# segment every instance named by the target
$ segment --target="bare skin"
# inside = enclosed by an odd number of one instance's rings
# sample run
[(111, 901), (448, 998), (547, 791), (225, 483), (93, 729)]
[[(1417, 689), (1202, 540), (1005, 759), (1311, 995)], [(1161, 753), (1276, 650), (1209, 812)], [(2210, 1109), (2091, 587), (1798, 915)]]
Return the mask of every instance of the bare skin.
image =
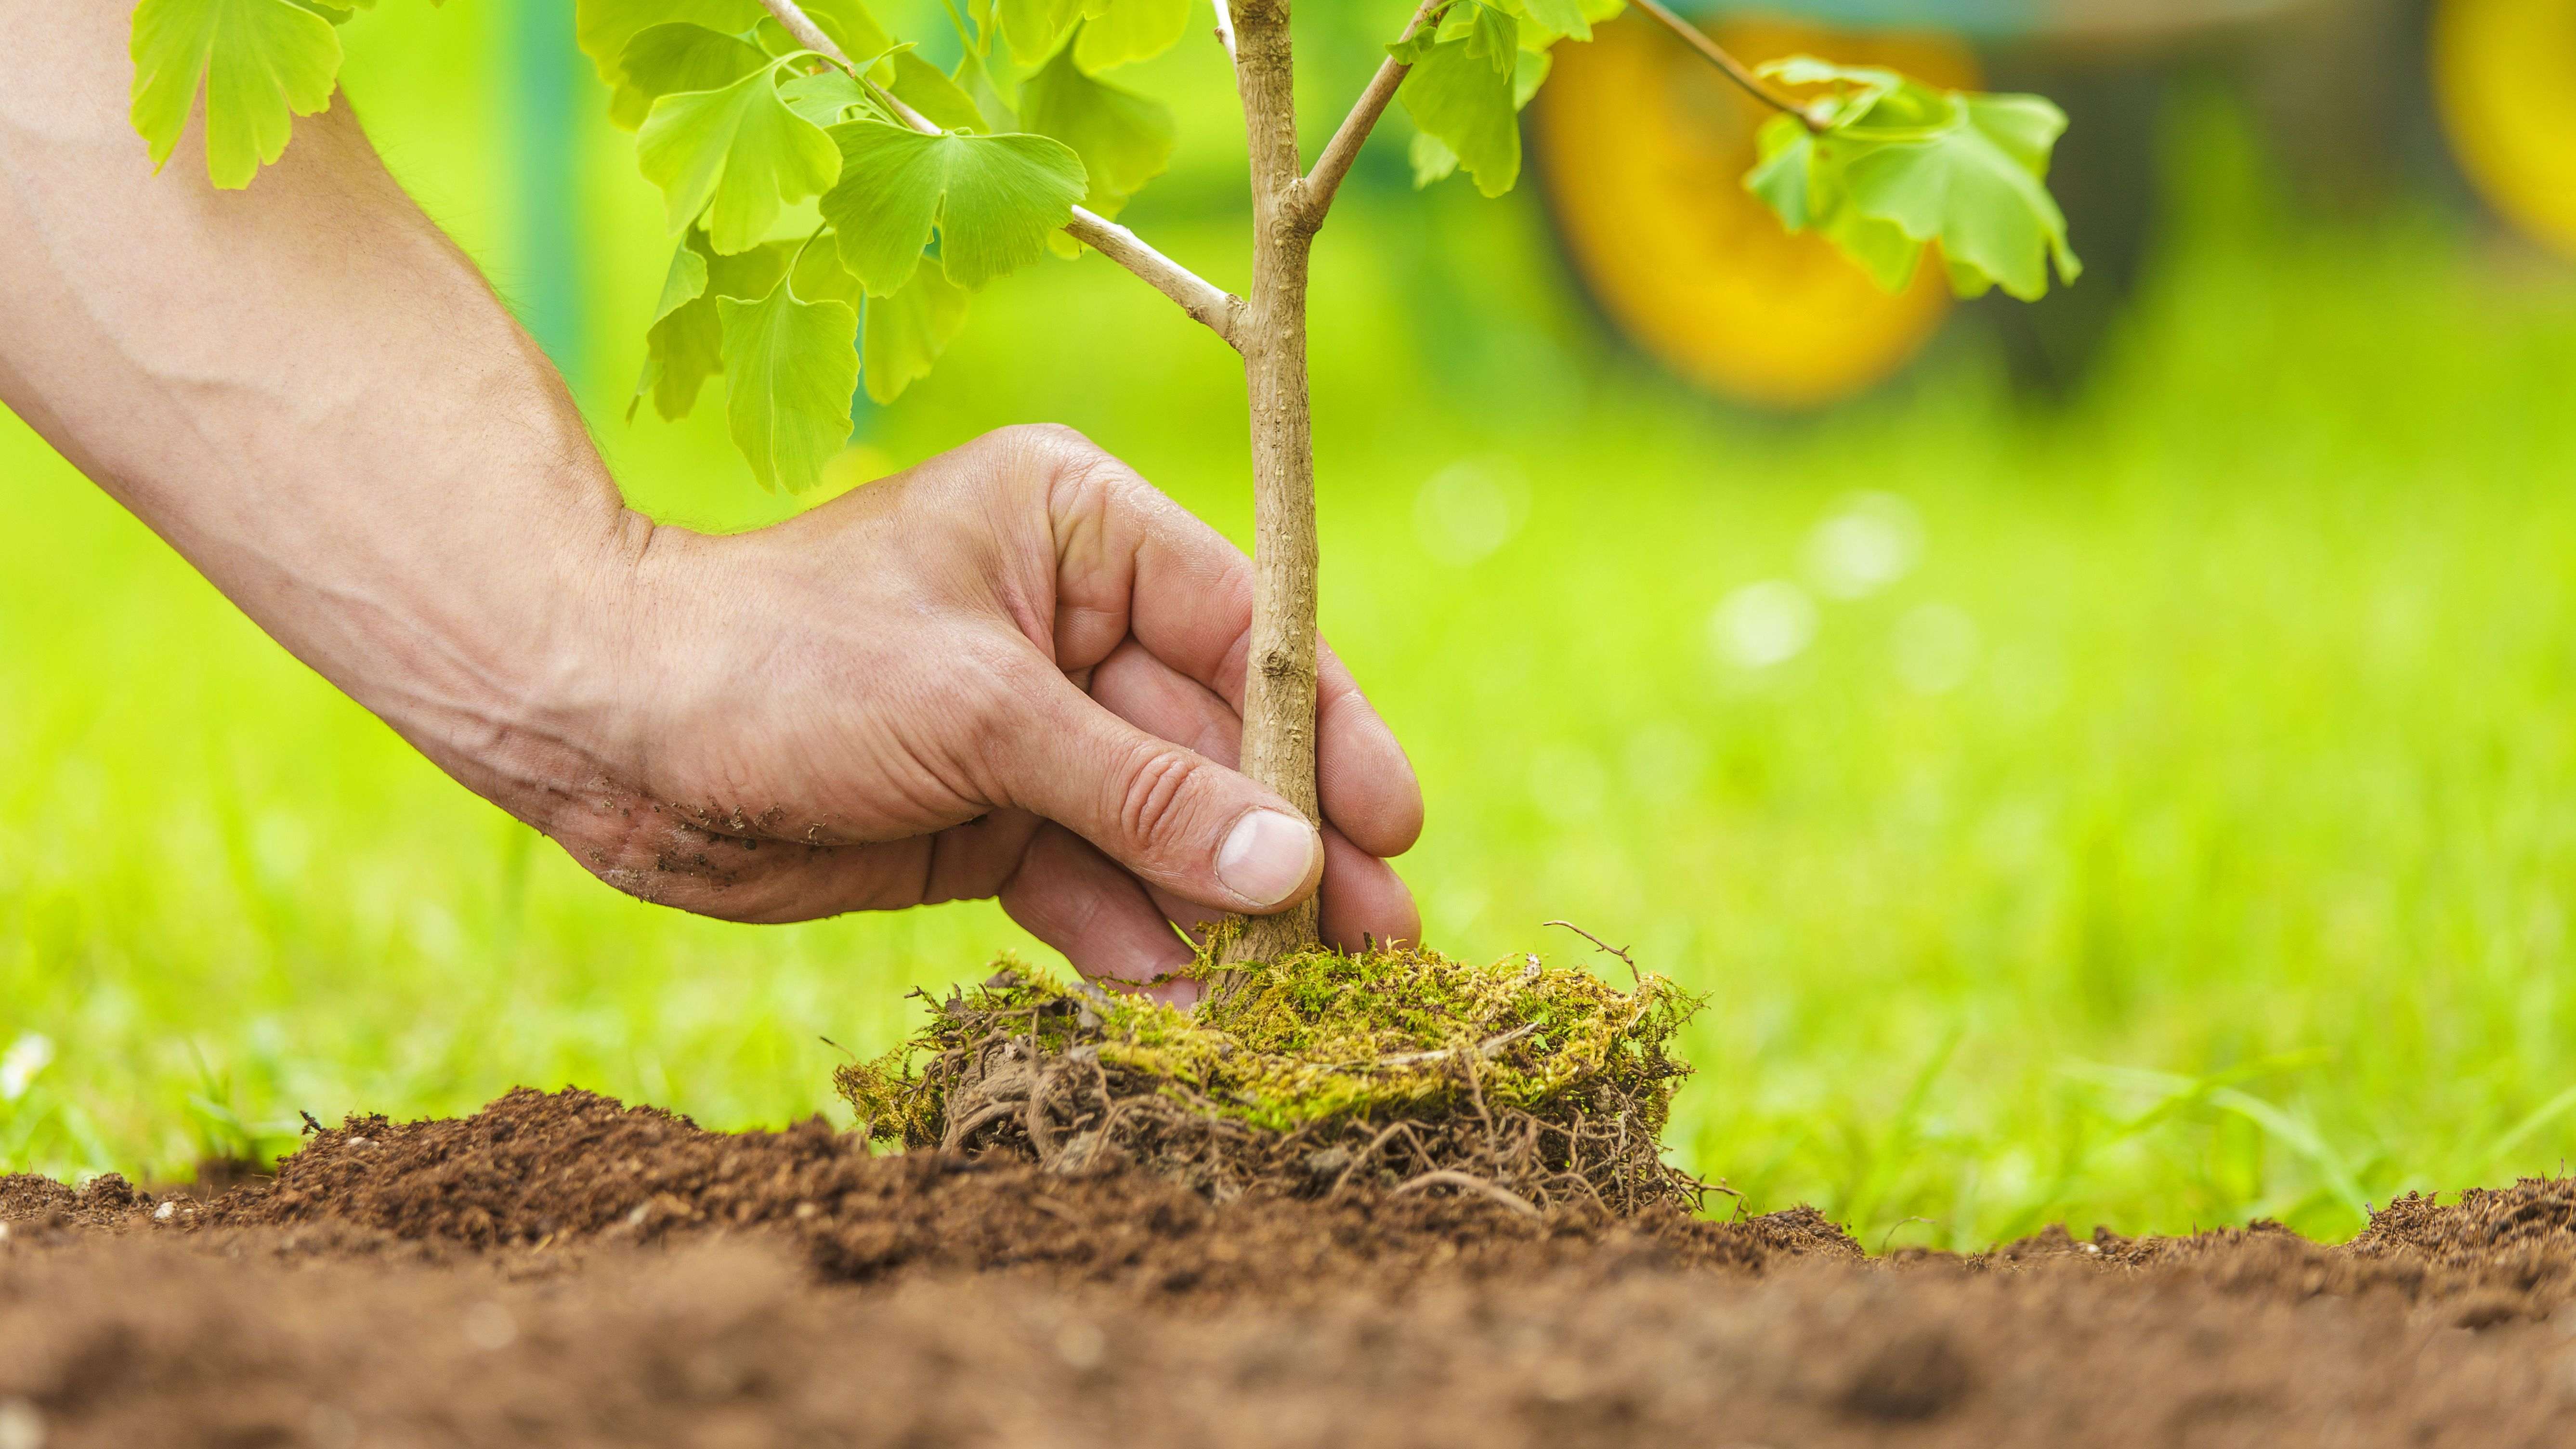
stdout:
[(215, 193), (182, 151), (158, 178), (125, 121), (124, 5), (0, 0), (0, 399), (176, 548), (274, 637), (471, 789), (548, 834), (607, 882), (658, 903), (731, 919), (774, 922), (988, 895), (1087, 973), (1143, 980), (1188, 959), (1170, 924), (1289, 909), (1319, 892), (1328, 939), (1418, 937), (1414, 904), (1388, 863), (1420, 833), (1420, 792), (1399, 745), (1328, 650), (1319, 679), (1322, 829), (1235, 770), (1253, 579), (1242, 553), (1099, 449), (1061, 428), (1006, 429), (775, 528), (728, 538), (658, 526), (624, 507), (559, 379), (471, 266), (386, 175), (344, 102), (299, 126), (288, 156), (245, 193)]

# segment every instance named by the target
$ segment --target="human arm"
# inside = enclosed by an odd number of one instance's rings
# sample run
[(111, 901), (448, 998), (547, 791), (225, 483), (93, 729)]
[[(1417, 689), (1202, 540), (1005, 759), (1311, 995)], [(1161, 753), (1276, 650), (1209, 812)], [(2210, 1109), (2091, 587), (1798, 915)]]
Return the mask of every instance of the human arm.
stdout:
[[(1411, 901), (1384, 862), (1419, 831), (1419, 794), (1393, 738), (1338, 669), (1324, 683), (1327, 834), (1245, 825), (1286, 805), (1224, 766), (1250, 589), (1241, 554), (1096, 449), (1052, 429), (1001, 433), (771, 531), (720, 539), (658, 526), (623, 507), (562, 384), (467, 261), (386, 176), (344, 102), (298, 126), (295, 146), (246, 193), (217, 193), (182, 163), (155, 178), (125, 121), (122, 7), (5, 2), (11, 45), (0, 72), (0, 398), (180, 551), (273, 636), (469, 787), (541, 829), (621, 889), (705, 913), (765, 921), (988, 894), (1085, 968), (1143, 975), (1185, 956), (1163, 919), (1287, 905), (1313, 889), (1322, 856), (1329, 926), (1345, 937), (1414, 935)], [(1278, 846), (1268, 870), (1226, 851), (1244, 829)]]

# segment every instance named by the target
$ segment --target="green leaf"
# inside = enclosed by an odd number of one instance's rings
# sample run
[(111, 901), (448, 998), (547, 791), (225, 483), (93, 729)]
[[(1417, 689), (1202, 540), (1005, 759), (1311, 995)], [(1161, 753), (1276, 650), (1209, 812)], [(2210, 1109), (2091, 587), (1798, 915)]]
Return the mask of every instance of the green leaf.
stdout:
[(1095, 73), (1158, 56), (1176, 44), (1188, 31), (1194, 0), (1085, 0), (1086, 20), (1073, 46), (1074, 59), (1085, 72)]
[(822, 213), (833, 224), (842, 261), (874, 297), (890, 296), (912, 277), (934, 229), (939, 233), (941, 263), (948, 279), (969, 289), (1042, 258), (1048, 235), (1065, 224), (1088, 185), (1080, 157), (1052, 137), (1016, 133), (990, 136), (928, 135), (882, 122), (859, 120), (831, 128), (841, 154), (841, 179), (822, 199)]
[(1053, 53), (1083, 16), (1086, 0), (999, 0), (995, 16), (1013, 59), (1022, 66), (1035, 66)]
[(206, 153), (209, 177), (220, 188), (246, 188), (261, 166), (279, 159), (290, 137), (293, 115), (310, 115), (327, 108), (343, 55), (330, 21), (286, 0), (142, 0), (133, 13), (129, 52), (133, 65), (130, 123), (147, 142), (156, 170), (168, 160), (186, 127), (202, 82), (206, 101)]
[(831, 38), (854, 63), (864, 65), (873, 57), (883, 56), (897, 44), (890, 33), (878, 22), (862, 0), (805, 0), (801, 7), (818, 28)]
[(1426, 131), (1417, 130), (1411, 139), (1408, 156), (1413, 172), (1413, 184), (1418, 191), (1454, 174), (1459, 164), (1457, 153), (1437, 137)]
[[(629, 129), (641, 124), (653, 99), (631, 84), (624, 67), (624, 50), (643, 30), (666, 23), (687, 23), (727, 35), (746, 36), (770, 16), (759, 0), (576, 0), (576, 40), (583, 52), (591, 58), (602, 82), (613, 90), (611, 118)], [(809, 17), (853, 59), (862, 61), (891, 49), (892, 42), (861, 0), (808, 0), (802, 6)]]
[(836, 66), (815, 73), (792, 76), (779, 86), (780, 97), (789, 109), (818, 127), (828, 127), (847, 118), (852, 110), (867, 105), (867, 99), (857, 80)]
[(958, 82), (911, 50), (898, 53), (893, 59), (895, 78), (890, 88), (895, 95), (943, 130), (981, 132), (989, 129), (973, 98)]
[(728, 431), (764, 487), (801, 493), (819, 483), (823, 465), (846, 443), (851, 431), (850, 405), (859, 379), (858, 314), (847, 302), (836, 299), (809, 301), (799, 297), (790, 277), (783, 277), (757, 302), (720, 297), (716, 303), (723, 330), (722, 357), (728, 381)]
[(889, 297), (869, 299), (864, 312), (863, 376), (869, 397), (880, 404), (892, 404), (910, 384), (926, 374), (964, 323), (969, 295), (933, 268), (920, 268), (910, 282)]
[(1953, 97), (1956, 121), (1923, 140), (1888, 143), (1863, 151), (1847, 164), (1850, 205), (1861, 215), (1894, 223), (1915, 241), (1937, 241), (1962, 291), (1971, 295), (1995, 284), (2022, 300), (2035, 300), (2047, 292), (2049, 260), (2054, 257), (2060, 276), (2071, 283), (2081, 269), (2067, 242), (2065, 218), (2043, 181), (2049, 148), (2064, 126), (2063, 114), (2037, 97)]
[(1133, 195), (1167, 168), (1174, 150), (1175, 130), (1172, 114), (1163, 104), (1091, 78), (1075, 61), (1079, 45), (1063, 50), (1022, 85), (1020, 119), (1027, 130), (1061, 140), (1079, 156), (1090, 181), (1083, 205), (1113, 217)]
[(840, 157), (827, 131), (790, 109), (774, 81), (775, 63), (720, 90), (678, 93), (655, 100), (638, 138), (641, 170), (664, 190), (670, 227), (678, 232), (705, 214), (715, 251), (727, 254), (746, 250), (762, 241), (785, 203), (811, 196), (834, 184)]
[[(1397, 95), (1420, 132), (1412, 151), (1417, 186), (1430, 184), (1464, 165), (1482, 194), (1494, 198), (1516, 184), (1522, 158), (1516, 111), (1534, 95), (1550, 70), (1549, 56), (1517, 48), (1517, 21), (1508, 14), (1469, 0), (1445, 16), (1434, 37), (1417, 37), (1389, 48), (1390, 52), (1413, 66)], [(1498, 56), (1509, 64), (1498, 72), (1493, 63)], [(1460, 11), (1477, 12), (1461, 23)]]
[(686, 22), (672, 22), (647, 27), (630, 39), (620, 56), (621, 81), (612, 98), (612, 120), (629, 130), (641, 125), (655, 99), (667, 94), (720, 89), (767, 65), (769, 58), (763, 51), (736, 36)]
[(1814, 190), (1814, 136), (1796, 117), (1780, 113), (1763, 124), (1757, 135), (1757, 163), (1743, 180), (1748, 190), (1771, 207), (1791, 233), (1804, 231), (1819, 224), (1823, 211)]
[(2074, 282), (2082, 268), (2068, 243), (2065, 219), (2044, 183), (2051, 150), (2065, 123), (2062, 111), (2039, 97), (1948, 93), (1884, 70), (1838, 67), (1802, 56), (1764, 66), (1764, 72), (1788, 83), (1838, 85), (1818, 114), (1831, 118), (1819, 134), (1795, 116), (1775, 116), (1760, 133), (1759, 159), (1744, 183), (1794, 230), (1821, 231), (1890, 291), (1907, 285), (1927, 243), (1938, 243), (1955, 291), (1976, 296), (1994, 285), (2028, 301), (2046, 293), (2052, 261), (2062, 281)]
[(629, 422), (647, 394), (654, 398), (657, 415), (672, 421), (690, 412), (706, 378), (721, 370), (721, 330), (712, 308), (698, 305), (704, 299), (709, 277), (708, 256), (696, 246), (700, 235), (694, 231), (676, 251), (647, 333), (647, 359), (626, 413)]
[(785, 271), (796, 243), (772, 243), (732, 256), (713, 253), (704, 232), (693, 229), (675, 253), (647, 335), (648, 357), (627, 417), (632, 418), (636, 405), (649, 393), (661, 418), (674, 421), (690, 412), (707, 378), (723, 371), (721, 320), (715, 302), (720, 295), (751, 300), (767, 295)]
[(625, 49), (644, 31), (664, 24), (690, 24), (719, 34), (736, 35), (749, 31), (765, 10), (754, 0), (576, 0), (576, 42), (593, 63), (601, 82), (612, 89), (611, 119), (628, 130), (641, 125), (654, 98), (629, 82), (624, 66)]
[(1582, 0), (1515, 0), (1516, 14), (1544, 33), (1544, 39), (1565, 38), (1588, 42), (1592, 39), (1591, 27), (1593, 19)]

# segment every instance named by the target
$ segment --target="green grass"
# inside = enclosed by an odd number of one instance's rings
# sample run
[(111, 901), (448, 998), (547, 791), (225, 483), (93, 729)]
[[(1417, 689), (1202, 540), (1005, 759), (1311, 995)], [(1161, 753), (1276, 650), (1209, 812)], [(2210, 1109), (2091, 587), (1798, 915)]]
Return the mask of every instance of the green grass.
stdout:
[[(1413, 749), (1431, 800), (1431, 832), (1407, 863), (1436, 946), (1462, 956), (1589, 951), (1546, 919), (1569, 917), (1712, 1000), (1678, 1045), (1702, 1072), (1676, 1102), (1675, 1154), (1769, 1207), (1810, 1200), (1880, 1241), (1973, 1245), (2057, 1219), (2166, 1231), (2275, 1214), (2318, 1234), (2356, 1228), (2364, 1201), (2556, 1168), (2576, 1135), (2576, 583), (2575, 283), (2443, 224), (2318, 233), (2237, 225), (2221, 185), (2094, 388), (2063, 411), (2016, 407), (1968, 336), (1891, 392), (1823, 421), (1787, 425), (1712, 411), (1601, 351), (1548, 289), (1532, 211), (1435, 195), (1431, 216), (1376, 202), (1326, 236), (1318, 368), (1328, 628)], [(14, 425), (0, 425), (12, 520), (0, 551), (0, 1050), (41, 1033), (55, 1054), (0, 1110), (0, 1166), (170, 1173), (207, 1150), (284, 1147), (297, 1111), (459, 1112), (517, 1083), (579, 1084), (738, 1127), (833, 1111), (831, 1039), (873, 1055), (908, 1030), (903, 988), (977, 975), (995, 951), (1036, 949), (984, 904), (786, 928), (724, 927), (626, 901), (450, 783), (260, 636), (166, 550)], [(1238, 376), (1161, 303), (1094, 261), (1001, 284), (942, 373), (872, 427), (882, 455), (908, 461), (1010, 420), (1072, 421), (1240, 538), (1247, 520)], [(633, 496), (662, 515), (739, 526), (771, 513), (710, 427), (616, 423), (657, 265), (653, 200), (604, 138), (597, 175), (601, 375), (578, 380)], [(484, 138), (430, 124), (471, 108), (361, 51), (352, 83), (402, 171), (510, 284)], [(1902, 495), (1922, 524), (1920, 565), (1871, 598), (1824, 600), (1807, 580), (1811, 538), (1860, 486)], [(1712, 615), (1743, 585), (1796, 580), (1818, 604), (1813, 642), (1782, 664), (1749, 671), (1712, 649)], [(1139, 222), (1224, 276), (1238, 246), (1188, 188)], [(471, 50), (477, 21), (460, 12), (374, 30)], [(1441, 522), (1488, 513), (1510, 536), (1470, 562)], [(1044, 323), (1058, 339), (1015, 351), (1013, 327)]]

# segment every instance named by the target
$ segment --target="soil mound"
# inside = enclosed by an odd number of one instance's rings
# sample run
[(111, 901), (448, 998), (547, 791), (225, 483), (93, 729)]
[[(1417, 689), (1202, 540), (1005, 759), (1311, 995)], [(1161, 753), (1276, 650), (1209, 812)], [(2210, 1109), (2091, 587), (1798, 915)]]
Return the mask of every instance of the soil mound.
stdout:
[(834, 1278), (869, 1279), (907, 1270), (979, 1271), (1006, 1268), (1063, 1279), (1148, 1286), (1159, 1291), (1292, 1296), (1343, 1274), (1400, 1282), (1426, 1271), (1513, 1275), (1609, 1249), (1675, 1265), (1760, 1267), (1776, 1258), (1812, 1254), (1857, 1259), (1857, 1244), (1807, 1209), (1725, 1224), (1660, 1209), (1624, 1221), (1572, 1207), (1530, 1218), (1473, 1194), (1348, 1194), (1331, 1202), (1255, 1196), (1222, 1205), (1154, 1174), (1128, 1172), (1066, 1178), (1002, 1154), (981, 1158), (927, 1151), (873, 1158), (862, 1139), (814, 1119), (779, 1133), (714, 1134), (674, 1115), (579, 1091), (544, 1094), (521, 1088), (471, 1117), (400, 1124), (372, 1115), (314, 1135), (265, 1183), (235, 1189), (184, 1220), (201, 1227), (258, 1228), (336, 1221), (410, 1239), (533, 1251), (595, 1243), (636, 1244), (715, 1229), (775, 1228), (804, 1245), (817, 1267)]
[(2043, 1446), (2560, 1445), (2576, 1412), (2576, 1181), (2529, 1181), (2459, 1201), (2401, 1198), (2352, 1243), (2328, 1248), (2269, 1225), (2172, 1239), (2046, 1233), (1969, 1258), (1916, 1252), (1867, 1261), (1835, 1226), (1806, 1210), (1731, 1224), (1558, 1210), (1534, 1220), (1477, 1194), (1212, 1199), (1144, 1172), (1065, 1178), (1009, 1158), (916, 1153), (880, 1159), (819, 1123), (737, 1137), (584, 1093), (521, 1092), (469, 1118), (403, 1124), (366, 1116), (312, 1136), (276, 1175), (204, 1202), (103, 1179), (80, 1190), (20, 1176), (0, 1185), (0, 1443), (14, 1449), (107, 1445), (874, 1446), (1564, 1446)]

